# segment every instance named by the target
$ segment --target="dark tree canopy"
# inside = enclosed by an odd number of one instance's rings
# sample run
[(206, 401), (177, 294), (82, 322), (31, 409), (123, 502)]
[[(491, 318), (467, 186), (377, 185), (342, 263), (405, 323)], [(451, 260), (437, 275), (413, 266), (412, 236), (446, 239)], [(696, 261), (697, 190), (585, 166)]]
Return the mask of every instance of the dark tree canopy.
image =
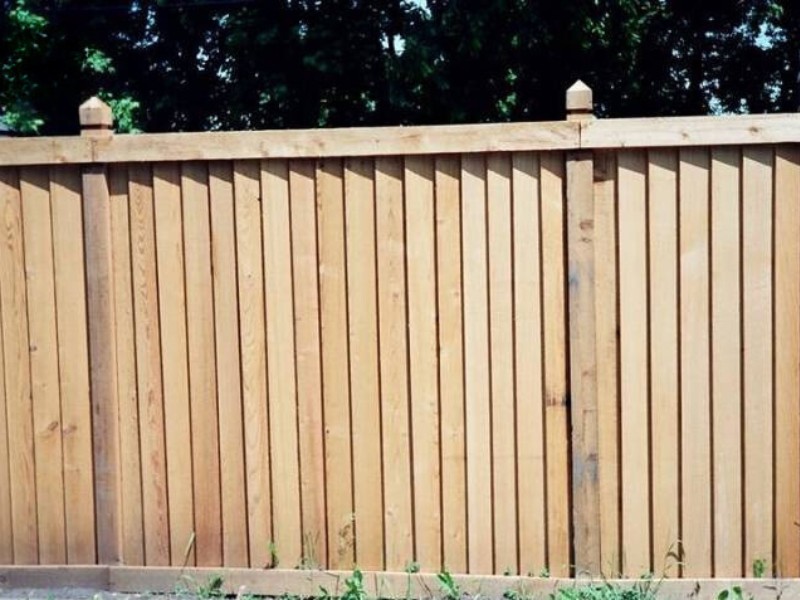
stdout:
[(113, 106), (119, 129), (153, 131), (266, 128), (563, 119), (563, 91), (578, 77), (594, 88), (598, 113), (607, 116), (647, 116), (719, 112), (795, 111), (800, 105), (800, 2), (793, 0), (314, 0), (0, 0), (0, 118), (20, 132), (58, 134), (76, 132), (76, 106), (97, 92)]

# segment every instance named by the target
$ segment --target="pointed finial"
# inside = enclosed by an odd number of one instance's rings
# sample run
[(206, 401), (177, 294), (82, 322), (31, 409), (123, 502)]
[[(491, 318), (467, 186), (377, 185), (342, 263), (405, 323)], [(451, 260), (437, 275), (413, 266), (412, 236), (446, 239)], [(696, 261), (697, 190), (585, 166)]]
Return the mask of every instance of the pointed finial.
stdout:
[(107, 136), (113, 134), (113, 117), (111, 108), (105, 103), (97, 97), (92, 97), (79, 106), (79, 116), (82, 136)]
[(566, 100), (567, 120), (584, 120), (592, 118), (593, 102), (593, 96), (592, 91), (582, 80), (578, 80), (566, 91)]

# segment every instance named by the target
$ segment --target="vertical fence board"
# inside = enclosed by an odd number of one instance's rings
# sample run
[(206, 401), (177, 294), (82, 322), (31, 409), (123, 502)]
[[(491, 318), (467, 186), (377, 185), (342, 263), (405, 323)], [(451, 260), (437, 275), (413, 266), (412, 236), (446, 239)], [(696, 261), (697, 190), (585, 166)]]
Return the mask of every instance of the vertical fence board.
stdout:
[(623, 573), (634, 578), (651, 570), (649, 497), (649, 426), (647, 294), (647, 229), (646, 156), (642, 150), (621, 151), (618, 156), (619, 252), (620, 351), (622, 525)]
[(780, 577), (800, 577), (800, 479), (800, 151), (797, 147), (779, 146), (776, 151), (775, 166), (775, 260), (775, 444), (775, 522), (776, 545), (775, 568)]
[[(14, 560), (10, 470), (9, 459), (10, 450), (8, 442), (10, 434), (7, 425), (7, 401), (5, 381), (5, 375), (3, 367), (5, 363), (3, 343), (2, 327), (0, 326), (0, 439), (0, 480), (0, 564), (13, 564)], [(4, 173), (0, 169), (0, 195), (4, 194), (5, 188)], [(2, 323), (2, 302), (0, 302), (0, 324)]]
[(343, 166), (340, 159), (324, 159), (317, 166), (317, 202), (322, 361), (323, 391), (326, 455), (325, 467), (328, 532), (328, 563), (331, 568), (349, 569), (352, 565), (355, 557), (353, 523), (352, 453), (351, 440), (348, 330), (347, 325), (347, 289), (344, 200), (343, 195)]
[(248, 524), (250, 566), (256, 568), (268, 566), (271, 562), (269, 545), (273, 538), (271, 511), (267, 377), (261, 223), (262, 202), (258, 164), (254, 162), (236, 161), (234, 165), (233, 180), (234, 187), (239, 297), (240, 347), (242, 379)]
[(67, 561), (72, 564), (92, 564), (95, 560), (94, 541), (95, 537), (93, 493), (91, 409), (89, 389), (89, 364), (87, 333), (80, 171), (72, 167), (51, 168), (50, 181), (57, 325), (58, 358), (62, 416)]
[(439, 437), (437, 334), (436, 301), (436, 270), (433, 182), (434, 176), (433, 161), (427, 157), (407, 157), (405, 162), (406, 252), (408, 287), (408, 310), (409, 328), (411, 427), (414, 460), (412, 466), (414, 480), (415, 550), (416, 559), (424, 570), (435, 571), (441, 568), (440, 442)]
[(219, 438), (223, 565), (234, 567), (244, 567), (249, 565), (248, 526), (248, 513), (246, 492), (245, 451), (240, 363), (235, 213), (232, 168), (230, 163), (212, 162), (208, 164), (210, 216), (211, 254), (212, 265), (215, 351)]
[(374, 167), (370, 159), (353, 158), (346, 161), (345, 176), (345, 206), (348, 292), (351, 394), (352, 399), (353, 457), (355, 531), (358, 542), (356, 546), (356, 563), (365, 569), (378, 570), (383, 567), (383, 521), (381, 455), (381, 429), (378, 351), (378, 332), (375, 229)]
[(708, 576), (711, 572), (711, 526), (710, 381), (709, 300), (709, 159), (707, 149), (691, 149), (680, 150), (679, 193), (680, 255), (681, 419), (682, 457), (682, 534), (684, 557), (683, 575), (688, 576)]
[(651, 150), (648, 155), (648, 200), (650, 335), (649, 345), (650, 359), (652, 474), (652, 565), (654, 572), (676, 576), (678, 571), (677, 561), (670, 554), (679, 555), (680, 529), (680, 476), (678, 456), (680, 445), (679, 419), (678, 276), (678, 212), (677, 179), (678, 169), (677, 152), (673, 150)]
[(439, 318), (439, 376), (442, 471), (441, 475), (442, 495), (442, 508), (443, 568), (456, 572), (467, 572), (466, 521), (466, 489), (464, 415), (461, 244), (460, 189), (460, 161), (458, 156), (440, 156), (436, 158), (435, 188), (437, 279), (437, 307)]
[(198, 566), (216, 566), (222, 564), (222, 533), (217, 394), (215, 348), (208, 177), (206, 164), (188, 161), (182, 165), (181, 174), (182, 212), (184, 239), (186, 295), (186, 310), (192, 451), (196, 560)]
[(619, 444), (618, 344), (617, 275), (617, 206), (616, 195), (617, 167), (616, 154), (612, 152), (595, 153), (594, 164), (595, 296), (595, 325), (597, 369), (598, 470), (600, 505), (600, 572), (612, 576), (621, 573), (619, 466), (620, 453)]
[(512, 177), (514, 328), (515, 385), (516, 389), (517, 493), (519, 528), (519, 574), (539, 573), (546, 564), (546, 522), (542, 361), (541, 284), (540, 269), (541, 261), (539, 171), (539, 156), (528, 152), (512, 154)]
[(735, 577), (742, 575), (741, 482), (741, 379), (740, 360), (741, 350), (740, 327), (739, 283), (740, 232), (739, 173), (740, 155), (738, 148), (717, 148), (712, 151), (711, 176), (711, 244), (712, 358), (713, 458), (714, 576)]
[(555, 576), (568, 575), (570, 560), (570, 514), (567, 395), (566, 334), (566, 313), (564, 247), (565, 203), (563, 190), (564, 182), (564, 155), (552, 152), (541, 154), (542, 234), (543, 318), (544, 328), (544, 380), (546, 430), (548, 557), (550, 573)]
[(509, 155), (491, 154), (487, 158), (487, 221), (489, 252), (490, 328), (491, 404), (493, 479), (493, 501), (495, 570), (518, 572), (516, 527), (517, 521), (515, 458), (516, 454), (515, 399), (513, 349), (513, 289), (512, 284), (511, 169)]
[(375, 172), (378, 296), (382, 433), (384, 488), (385, 565), (388, 570), (402, 571), (413, 554), (412, 489), (409, 403), (408, 388), (407, 319), (405, 275), (405, 263), (403, 183), (403, 169), (402, 158), (376, 158)]
[(119, 427), (120, 485), (120, 510), (121, 560), (125, 565), (144, 565), (144, 547), (142, 473), (140, 444), (139, 400), (137, 390), (136, 355), (131, 250), (131, 227), (129, 213), (130, 202), (128, 192), (128, 170), (126, 165), (115, 165), (108, 168), (108, 180), (110, 208), (114, 311), (114, 333), (116, 341), (116, 371)]
[(743, 151), (742, 196), (742, 249), (744, 345), (744, 375), (745, 545), (745, 564), (747, 575), (753, 575), (755, 560), (767, 560), (769, 570), (774, 566), (769, 561), (773, 545), (773, 499), (772, 460), (773, 411), (772, 284), (772, 183), (773, 153), (771, 148), (745, 147)]
[(486, 217), (486, 165), (483, 155), (470, 154), (462, 156), (462, 227), (464, 327), (467, 488), (467, 513), (468, 567), (471, 574), (493, 573), (492, 531), (491, 512), (491, 451), (488, 298), (486, 288), (488, 279)]
[(191, 543), (195, 532), (193, 494), (191, 424), (187, 359), (187, 335), (182, 211), (181, 206), (180, 176), (177, 163), (160, 163), (153, 166), (153, 187), (155, 214), (155, 230), (161, 340), (163, 384), (170, 528), (171, 565), (195, 564), (195, 544)]
[(273, 501), (273, 521), (274, 541), (279, 559), (286, 562), (285, 567), (295, 567), (301, 562), (302, 542), (296, 380), (295, 368), (294, 313), (292, 288), (290, 219), (288, 166), (285, 161), (263, 161), (261, 168), (261, 180), (263, 200), (263, 235), (265, 270), (265, 296), (267, 307), (267, 359), (268, 365), (270, 442)]
[(39, 559), (33, 425), (30, 380), (30, 367), (26, 287), (25, 280), (22, 222), (22, 203), (17, 172), (5, 169), (0, 172), (0, 206), (3, 228), (0, 258), (0, 298), (2, 302), (4, 359), (9, 458), (14, 560), (16, 564), (36, 564)]
[(290, 165), (290, 207), (291, 221), (296, 363), (298, 406), (302, 520), (303, 536), (303, 562), (309, 566), (327, 565), (327, 532), (325, 508), (325, 471), (320, 344), (319, 289), (317, 266), (317, 234), (314, 163), (310, 161), (292, 161)]
[(57, 344), (55, 293), (51, 219), (48, 171), (43, 167), (26, 167), (20, 170), (20, 182), (26, 279), (28, 296), (28, 325), (30, 340), (31, 391), (32, 397), (39, 539), (39, 561), (43, 564), (60, 564), (66, 562), (66, 544), (62, 442), (62, 431)]
[(156, 247), (154, 221), (154, 205), (151, 168), (147, 165), (131, 165), (129, 169), (129, 186), (135, 334), (137, 381), (139, 400), (139, 416), (141, 439), (144, 537), (145, 541), (145, 564), (149, 566), (164, 566), (170, 563), (170, 531), (166, 463), (164, 408), (161, 363), (161, 352), (156, 265)]

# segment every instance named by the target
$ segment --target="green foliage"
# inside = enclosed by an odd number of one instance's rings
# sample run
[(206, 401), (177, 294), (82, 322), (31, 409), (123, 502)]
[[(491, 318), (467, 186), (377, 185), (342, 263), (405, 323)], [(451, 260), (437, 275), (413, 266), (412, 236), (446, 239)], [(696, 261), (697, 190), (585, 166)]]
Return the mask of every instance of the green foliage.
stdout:
[(119, 132), (533, 120), (563, 118), (563, 91), (579, 77), (594, 88), (598, 114), (609, 116), (659, 115), (749, 111), (794, 111), (800, 107), (800, 3), (793, 0), (574, 0), (566, 3), (535, 0), (385, 0), (275, 0), (268, 2), (210, 2), (206, 0), (122, 0), (112, 3), (71, 0), (0, 0), (0, 114), (5, 122), (23, 133), (76, 133), (75, 108), (87, 98), (100, 92), (113, 109)]
[(443, 571), (437, 574), (437, 578), (439, 582), (439, 585), (445, 599), (448, 600), (460, 600), (462, 596), (462, 590), (451, 574), (447, 571)]
[(558, 589), (550, 595), (551, 600), (657, 600), (658, 584), (651, 579), (646, 578), (630, 586), (623, 586), (605, 582), (582, 585), (576, 585), (572, 587)]
[(760, 579), (765, 577), (767, 573), (767, 568), (768, 564), (766, 559), (762, 558), (758, 558), (753, 561), (752, 569), (754, 578)]
[(363, 574), (357, 567), (353, 572), (351, 576), (345, 579), (345, 589), (343, 595), (341, 596), (341, 600), (367, 600), (367, 596), (363, 581)]
[(740, 586), (733, 586), (733, 587), (725, 589), (718, 593), (717, 600), (752, 600), (753, 596), (749, 594), (744, 592)]
[(218, 598), (222, 598), (226, 595), (223, 590), (224, 581), (223, 577), (216, 575), (210, 575), (204, 583), (197, 583), (191, 576), (183, 575), (176, 587), (176, 594), (180, 596), (193, 596), (203, 600), (208, 600)]

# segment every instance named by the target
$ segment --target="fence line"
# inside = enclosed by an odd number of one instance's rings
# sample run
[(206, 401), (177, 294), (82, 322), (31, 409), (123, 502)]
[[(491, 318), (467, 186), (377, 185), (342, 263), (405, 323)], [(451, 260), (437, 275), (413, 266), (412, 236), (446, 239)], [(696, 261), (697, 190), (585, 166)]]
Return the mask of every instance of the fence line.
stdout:
[(413, 560), (424, 570), (466, 573), (660, 573), (670, 553), (682, 558), (665, 566), (671, 576), (741, 577), (759, 560), (783, 576), (800, 576), (800, 275), (800, 115), (612, 120), (591, 119), (591, 90), (577, 85), (568, 94), (568, 120), (560, 123), (320, 131), (114, 136), (108, 108), (94, 100), (81, 107), (82, 137), (0, 141), (0, 304), (2, 365), (0, 383), (0, 563), (320, 567), (402, 571)]

